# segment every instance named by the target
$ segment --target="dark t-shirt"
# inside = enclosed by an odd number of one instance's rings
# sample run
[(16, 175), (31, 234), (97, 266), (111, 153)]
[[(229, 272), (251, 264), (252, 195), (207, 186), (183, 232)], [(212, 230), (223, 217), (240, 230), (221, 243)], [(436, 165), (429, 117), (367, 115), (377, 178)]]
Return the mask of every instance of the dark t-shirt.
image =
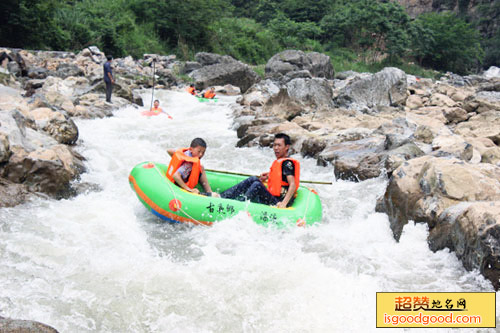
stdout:
[(108, 83), (112, 82), (111, 81), (108, 75), (108, 73), (110, 73), (112, 77), (112, 73), (111, 62), (107, 61), (103, 66), (104, 72), (104, 81)]
[(282, 180), (287, 182), (287, 176), (290, 175), (294, 176), (295, 173), (295, 169), (294, 164), (291, 160), (287, 160), (282, 163)]
[[(293, 162), (289, 160), (287, 160), (282, 163), (282, 180), (286, 182), (288, 182), (287, 177), (289, 175), (295, 176), (295, 167)], [(286, 191), (288, 191), (288, 186), (283, 186), (281, 195), (279, 197), (281, 201), (285, 196), (286, 194)], [(293, 203), (294, 197), (293, 199), (293, 196), (288, 205), (289, 206)]]

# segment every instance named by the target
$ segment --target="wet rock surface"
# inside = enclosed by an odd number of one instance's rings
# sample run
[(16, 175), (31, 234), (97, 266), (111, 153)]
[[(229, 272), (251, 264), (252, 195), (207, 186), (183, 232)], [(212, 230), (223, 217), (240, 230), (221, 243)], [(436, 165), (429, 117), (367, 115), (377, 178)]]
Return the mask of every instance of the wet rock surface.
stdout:
[[(430, 227), (429, 242), (434, 251), (447, 247), (455, 251), (468, 270), (477, 269), (498, 289), (500, 272), (498, 234), (500, 216), (497, 207), (500, 201), (500, 108), (497, 87), (499, 77), (495, 76), (496, 70), (488, 70), (489, 75), (464, 77), (449, 73), (437, 81), (414, 77), (394, 68), (386, 68), (375, 74), (348, 72), (338, 74), (336, 80), (304, 71), (308, 63), (303, 52), (286, 52), (272, 58), (266, 67), (267, 79), (249, 88), (234, 107), (234, 124), (239, 140), (237, 146), (270, 146), (274, 133), (285, 132), (292, 137), (292, 151), (316, 159), (319, 165), (333, 165), (335, 178), (357, 181), (388, 175), (389, 180), (385, 195), (377, 202), (377, 211), (387, 213), (395, 238), (399, 239), (405, 224), (411, 221), (426, 223)], [(455, 207), (469, 207), (459, 213), (449, 214)]]

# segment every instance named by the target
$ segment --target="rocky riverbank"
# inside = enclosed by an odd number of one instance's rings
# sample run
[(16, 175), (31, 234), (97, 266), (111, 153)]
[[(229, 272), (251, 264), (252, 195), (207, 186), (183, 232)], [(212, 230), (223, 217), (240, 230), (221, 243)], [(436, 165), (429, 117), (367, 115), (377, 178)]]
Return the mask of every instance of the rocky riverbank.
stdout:
[(337, 74), (334, 80), (332, 66), (318, 54), (295, 51), (285, 51), (269, 60), (266, 66), (266, 79), (251, 87), (238, 101), (234, 108), (235, 125), (239, 139), (238, 146), (269, 146), (275, 133), (286, 132), (294, 139), (293, 149), (304, 156), (315, 158), (320, 165), (333, 164), (336, 178), (360, 181), (386, 174), (390, 179), (385, 195), (377, 202), (377, 211), (387, 213), (396, 241), (400, 238), (404, 225), (410, 221), (426, 223), (429, 228), (429, 246), (434, 251), (446, 248), (453, 250), (469, 270), (478, 269), (498, 290), (500, 283), (500, 69), (493, 67), (482, 75), (462, 77), (449, 73), (437, 81), (411, 76), (396, 68), (386, 68), (375, 74), (347, 72)]

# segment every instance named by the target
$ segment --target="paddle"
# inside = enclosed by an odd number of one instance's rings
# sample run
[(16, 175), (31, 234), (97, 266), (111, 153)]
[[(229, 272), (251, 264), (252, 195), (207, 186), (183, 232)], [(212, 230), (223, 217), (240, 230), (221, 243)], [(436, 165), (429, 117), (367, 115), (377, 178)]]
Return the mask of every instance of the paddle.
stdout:
[[(210, 169), (205, 169), (206, 171), (215, 172), (226, 174), (237, 175), (250, 177), (255, 175), (240, 173), (233, 172)], [(330, 182), (316, 181), (300, 180), (301, 183), (315, 184), (324, 185), (331, 185), (334, 183)]]

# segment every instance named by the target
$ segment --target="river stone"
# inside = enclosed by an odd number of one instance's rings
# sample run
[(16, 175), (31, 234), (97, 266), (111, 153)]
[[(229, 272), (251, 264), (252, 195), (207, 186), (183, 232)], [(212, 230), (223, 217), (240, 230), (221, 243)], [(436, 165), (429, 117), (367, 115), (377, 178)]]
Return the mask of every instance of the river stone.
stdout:
[(441, 214), (435, 227), (430, 231), (428, 239), (431, 250), (436, 251), (446, 248), (455, 251), (456, 255), (463, 263), (465, 268), (470, 271), (477, 268), (487, 279), (491, 281), (496, 289), (500, 288), (500, 201), (485, 201), (481, 202), (462, 203), (448, 208)]
[(195, 82), (195, 85), (198, 90), (201, 90), (211, 86), (230, 84), (239, 87), (244, 94), (251, 86), (260, 80), (259, 75), (247, 65), (237, 61), (231, 61), (233, 62), (222, 63), (218, 63), (203, 67), (197, 70), (192, 71), (189, 75)]
[(339, 94), (334, 99), (335, 105), (338, 107), (348, 108), (358, 110), (371, 109), (380, 106), (395, 106), (404, 104), (407, 97), (406, 92), (407, 86), (405, 73), (398, 68), (387, 67), (381, 71), (365, 78), (361, 78), (353, 80), (340, 90)]
[(410, 220), (427, 223), (432, 228), (435, 224), (438, 217), (447, 208), (460, 202), (487, 201), (493, 201), (500, 200), (500, 168), (485, 163), (475, 164), (468, 164), (453, 158), (444, 159), (428, 156), (424, 156), (407, 161), (393, 172), (384, 196), (384, 204), (377, 207), (389, 215), (390, 225), (396, 239), (399, 239), (404, 225)]
[(315, 52), (305, 53), (303, 51), (293, 50), (286, 50), (274, 55), (274, 56), (269, 59), (265, 67), (266, 78), (280, 78), (291, 72), (304, 71), (308, 71), (312, 77), (320, 77), (328, 79), (334, 79), (334, 70), (329, 57), (327, 55)]
[(26, 320), (17, 320), (6, 318), (0, 317), (0, 332), (5, 333), (58, 333), (57, 330), (45, 324), (39, 322)]

